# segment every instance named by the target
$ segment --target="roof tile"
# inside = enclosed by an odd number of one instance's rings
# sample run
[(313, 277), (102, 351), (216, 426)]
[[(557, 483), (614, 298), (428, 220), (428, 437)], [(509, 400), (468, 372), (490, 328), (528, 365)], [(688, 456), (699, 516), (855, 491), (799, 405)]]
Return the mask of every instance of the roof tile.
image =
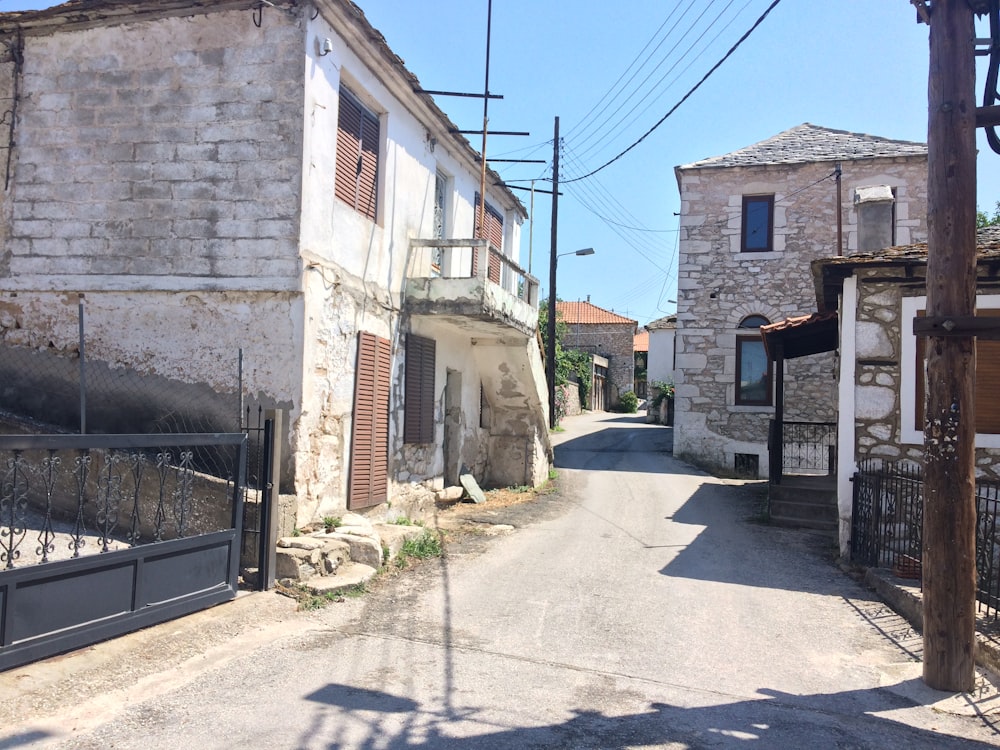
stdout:
[(890, 139), (864, 134), (826, 128), (808, 123), (804, 123), (772, 137), (730, 153), (704, 159), (681, 166), (677, 169), (808, 163), (828, 161), (845, 161), (878, 157), (927, 156), (927, 145), (923, 143)]
[(568, 302), (556, 301), (557, 318), (568, 324), (630, 324), (634, 327), (638, 325), (637, 321), (598, 307), (588, 302)]

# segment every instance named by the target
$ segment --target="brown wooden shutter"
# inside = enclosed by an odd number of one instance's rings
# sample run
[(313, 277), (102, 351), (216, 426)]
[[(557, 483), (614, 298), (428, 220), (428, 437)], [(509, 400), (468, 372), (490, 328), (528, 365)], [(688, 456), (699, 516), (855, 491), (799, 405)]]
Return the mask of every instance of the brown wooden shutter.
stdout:
[[(480, 197), (477, 192), (476, 197), (475, 219), (476, 225), (475, 236), (487, 239), (493, 251), (489, 252), (488, 278), (495, 283), (500, 283), (502, 263), (499, 255), (502, 255), (503, 237), (503, 216), (487, 203), (485, 207), (485, 223), (486, 229), (485, 233), (480, 233), (479, 220), (479, 211)], [(478, 272), (477, 264), (474, 262), (473, 275)]]
[(387, 500), (388, 480), (388, 442), (391, 351), (390, 342), (366, 332), (359, 332), (358, 353), (352, 426), (352, 444), (349, 474), (348, 508), (353, 509), (374, 506)]
[[(975, 343), (976, 359), (975, 380), (975, 418), (977, 434), (1000, 434), (1000, 341), (977, 339)], [(917, 336), (916, 341), (916, 396), (914, 429), (924, 431), (925, 385), (925, 355), (926, 337)], [(979, 309), (975, 312), (978, 317), (1000, 317), (1000, 309)], [(921, 317), (927, 313), (923, 310), (919, 310), (916, 316)]]
[(357, 209), (373, 221), (376, 219), (378, 166), (380, 139), (379, 120), (374, 114), (364, 111), (362, 127), (360, 168)]
[(435, 372), (436, 360), (436, 344), (434, 340), (410, 334), (407, 338), (405, 377), (404, 443), (429, 443), (434, 441)]
[(380, 142), (380, 124), (377, 116), (363, 107), (358, 100), (349, 90), (342, 86), (340, 90), (335, 179), (335, 193), (337, 197), (374, 221), (377, 213), (377, 195), (378, 161)]

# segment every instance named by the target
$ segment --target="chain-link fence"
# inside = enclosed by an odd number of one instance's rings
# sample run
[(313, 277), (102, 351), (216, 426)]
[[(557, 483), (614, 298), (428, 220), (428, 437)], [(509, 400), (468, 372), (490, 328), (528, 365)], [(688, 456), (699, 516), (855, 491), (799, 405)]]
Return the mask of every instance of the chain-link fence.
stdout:
[[(48, 433), (115, 434), (230, 433), (243, 429), (246, 407), (243, 397), (243, 350), (233, 350), (231, 359), (212, 362), (220, 375), (216, 380), (229, 384), (220, 388), (201, 383), (190, 383), (139, 370), (126, 364), (88, 358), (85, 310), (81, 303), (79, 315), (80, 342), (75, 351), (26, 347), (0, 343), (0, 432), (29, 434)], [(224, 477), (232, 468), (212, 467), (213, 457), (203, 456), (197, 459), (198, 469)]]

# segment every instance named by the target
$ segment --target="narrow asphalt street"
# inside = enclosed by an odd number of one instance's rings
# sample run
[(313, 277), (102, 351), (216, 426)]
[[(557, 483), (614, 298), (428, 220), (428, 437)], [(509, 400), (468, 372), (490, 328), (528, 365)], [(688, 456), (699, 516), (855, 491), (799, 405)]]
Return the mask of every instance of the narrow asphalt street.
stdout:
[[(97, 748), (372, 748), (971, 748), (1000, 746), (1000, 722), (987, 713), (1000, 699), (974, 701), (927, 690), (920, 681), (920, 636), (834, 564), (834, 542), (806, 532), (774, 528), (759, 522), (756, 485), (712, 478), (677, 461), (669, 453), (671, 430), (632, 416), (601, 413), (571, 418), (556, 439), (560, 493), (537, 500), (536, 514), (505, 535), (484, 542), (484, 552), (449, 554), (384, 584), (371, 594), (307, 614), (281, 614), (249, 634), (208, 645), (168, 673), (149, 677), (115, 695), (68, 699), (54, 718), (30, 717), (0, 729), (0, 749), (30, 747)], [(0, 675), (3, 692), (41, 678), (28, 667)], [(79, 676), (67, 671), (65, 694)]]

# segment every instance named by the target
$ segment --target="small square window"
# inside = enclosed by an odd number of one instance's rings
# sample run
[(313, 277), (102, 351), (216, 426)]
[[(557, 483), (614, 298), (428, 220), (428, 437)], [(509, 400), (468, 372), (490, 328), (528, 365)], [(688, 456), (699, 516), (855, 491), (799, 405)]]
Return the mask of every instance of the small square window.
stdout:
[(741, 252), (768, 252), (773, 250), (773, 217), (774, 195), (764, 195), (762, 196), (743, 196), (742, 212), (741, 247)]

